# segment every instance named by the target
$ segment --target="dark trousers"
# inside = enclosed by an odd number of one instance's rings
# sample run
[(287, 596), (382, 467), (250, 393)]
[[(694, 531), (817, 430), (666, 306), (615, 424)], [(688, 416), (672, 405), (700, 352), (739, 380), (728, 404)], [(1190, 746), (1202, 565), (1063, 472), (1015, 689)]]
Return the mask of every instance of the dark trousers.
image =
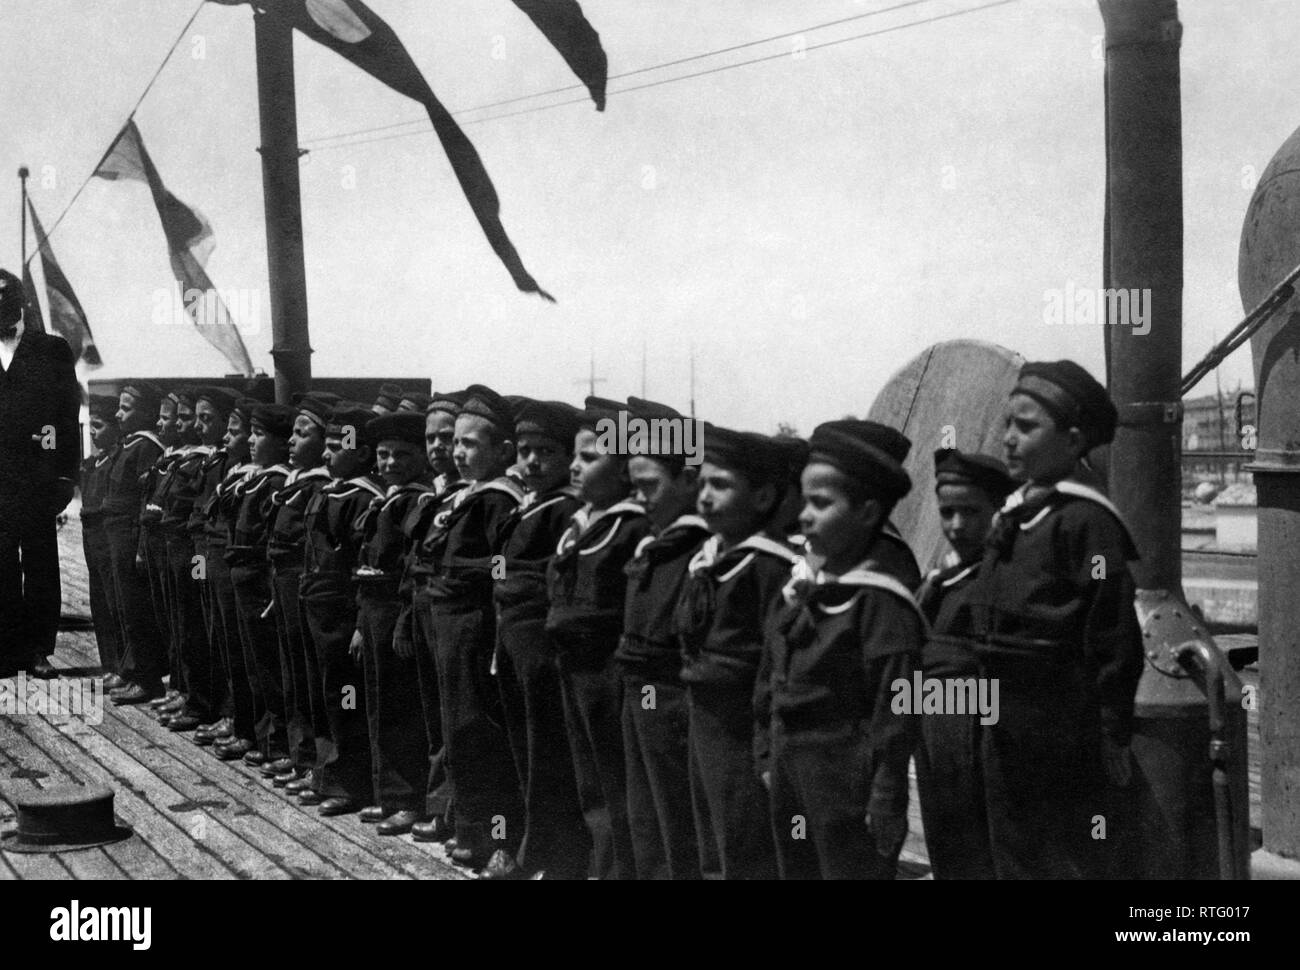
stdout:
[(800, 880), (832, 879), (891, 880), (896, 877), (898, 850), (887, 856), (880, 855), (865, 823), (871, 784), (869, 739), (863, 727), (847, 725), (842, 728), (788, 736), (774, 724), (773, 736), (771, 790), (772, 833), (777, 847), (781, 878)]
[(454, 822), (454, 785), (448, 770), (446, 748), (443, 737), (443, 716), (437, 666), (434, 649), (434, 626), (432, 612), (432, 598), (426, 587), (414, 590), (408, 618), (410, 634), (415, 657), (421, 707), (427, 740), (427, 755), (426, 810), (430, 817), (443, 817), (449, 824)]
[(354, 599), (346, 582), (329, 585), (305, 577), (300, 599), (309, 636), (317, 661), (322, 712), (327, 730), (316, 735), (315, 789), (325, 797), (347, 797), (363, 804), (370, 804), (374, 796), (364, 674), (361, 664), (354, 662), (350, 653), (351, 638), (357, 627), (357, 611)]
[(233, 709), (228, 680), (224, 646), (221, 641), (224, 634), (218, 606), (214, 597), (214, 585), (209, 576), (213, 563), (206, 537), (201, 535), (193, 539), (195, 555), (201, 557), (203, 568), (195, 582), (203, 625), (204, 636), (208, 645), (207, 659), (209, 666), (208, 680), (211, 693), (210, 707), (214, 716), (220, 718), (233, 718)]
[(512, 620), (503, 616), (498, 627), (497, 678), (506, 725), (524, 807), (524, 836), (516, 857), (523, 868), (532, 871), (545, 870), (550, 878), (586, 878), (593, 843), (583, 816), (565, 722), (562, 692), (554, 648), (544, 630), (545, 616)]
[(561, 645), (560, 668), (563, 701), (582, 809), (594, 844), (593, 870), (597, 878), (636, 879), (637, 873), (627, 808), (626, 773), (621, 731), (622, 681), (609, 651), (604, 662), (566, 658)]
[(161, 687), (161, 678), (167, 671), (167, 645), (150, 597), (149, 581), (146, 572), (135, 564), (140, 530), (133, 518), (125, 516), (105, 517), (104, 525), (108, 543), (114, 593), (124, 639), (119, 673), (126, 680), (152, 690)]
[(107, 535), (102, 520), (82, 518), (84, 556), (86, 560), (91, 614), (101, 666), (107, 673), (118, 673), (123, 649), (121, 622), (113, 593), (113, 583)]
[(224, 550), (218, 546), (209, 546), (208, 566), (206, 583), (212, 616), (216, 660), (219, 671), (213, 676), (224, 681), (227, 699), (222, 712), (231, 717), (236, 737), (250, 740), (254, 738), (257, 716), (249, 677), (245, 664), (234, 585), (229, 565), (224, 560)]
[(172, 605), (173, 601), (172, 584), (168, 559), (166, 537), (161, 528), (156, 526), (142, 526), (143, 540), (140, 551), (143, 557), (143, 563), (156, 625), (162, 636), (165, 649), (165, 661), (170, 688), (183, 692), (186, 688), (180, 670), (178, 645), (179, 639)]
[[(708, 813), (723, 879), (774, 879), (777, 874), (775, 851), (772, 842), (768, 795), (756, 773), (753, 751), (752, 689), (734, 685), (692, 685), (689, 689), (689, 740), (699, 773), (693, 796), (706, 802), (698, 814)], [(702, 840), (708, 838), (707, 833), (699, 833)]]
[(624, 674), (622, 725), (626, 764), (628, 812), (638, 877), (644, 879), (700, 880), (701, 864), (691, 797), (690, 757), (688, 740), (689, 716), (687, 692), (681, 685), (630, 674)]
[[(176, 638), (173, 652), (179, 660), (180, 679), (186, 686), (186, 713), (198, 718), (203, 724), (215, 720), (215, 712), (211, 648), (205, 626), (201, 600), (202, 582), (195, 577), (196, 570), (194, 545), (188, 534), (169, 533), (166, 537), (166, 548), (172, 597), (173, 632)], [(206, 571), (206, 561), (201, 566)]]
[[(320, 683), (313, 649), (310, 658), (300, 611), (299, 592), (302, 569), (276, 566), (271, 570), (275, 601), (274, 616), (277, 634), (281, 682), (283, 686), (289, 754), (299, 769), (310, 770), (317, 761), (315, 719), (312, 707), (313, 695), (312, 682)], [(316, 699), (318, 709), (323, 703), (323, 699)]]
[(456, 831), (470, 838), (487, 831), (508, 851), (517, 850), (524, 832), (522, 801), (504, 723), (499, 693), (490, 672), (495, 639), (495, 623), (490, 599), (469, 604), (434, 603), (431, 613), (433, 655), (437, 669), (446, 767), (454, 787)]
[(0, 667), (24, 668), (53, 655), (61, 611), (61, 599), (56, 516), (38, 509), (0, 523)]
[[(1036, 666), (1013, 664), (1011, 669), (989, 671), (1001, 683), (998, 723), (981, 727), (981, 758), (993, 864), (998, 879), (1090, 879), (1107, 877), (1113, 862), (1111, 847), (1124, 837), (1123, 824), (1112, 808), (1112, 797), (1105, 784), (1100, 761), (1100, 740), (1095, 709), (1090, 710), (1087, 674), (1081, 665), (1060, 664)], [(1093, 838), (1099, 815), (1107, 827), (1104, 838)]]
[(279, 650), (274, 621), (267, 609), (271, 602), (272, 594), (269, 573), (267, 567), (239, 565), (231, 568), (243, 660), (252, 701), (253, 739), (267, 758), (284, 757), (288, 751), (284, 695), (279, 662)]
[(920, 806), (927, 852), (935, 879), (993, 879), (995, 875), (989, 840), (983, 776), (979, 753), (980, 733), (979, 715), (936, 714), (921, 717), (921, 740), (915, 755)]
[(378, 804), (389, 813), (406, 810), (423, 812), (428, 770), (428, 744), (423, 721), (415, 660), (399, 658), (393, 650), (393, 636), (400, 607), (395, 587), (364, 586), (358, 594), (358, 626), (364, 638), (364, 674), (374, 796)]

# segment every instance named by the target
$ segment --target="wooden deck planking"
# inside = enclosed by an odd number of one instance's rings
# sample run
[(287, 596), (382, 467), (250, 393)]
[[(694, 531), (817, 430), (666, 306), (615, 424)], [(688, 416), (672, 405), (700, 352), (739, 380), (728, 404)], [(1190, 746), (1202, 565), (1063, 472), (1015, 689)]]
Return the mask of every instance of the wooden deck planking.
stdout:
[[(146, 878), (211, 877), (294, 878), (469, 878), (469, 874), (448, 862), (443, 846), (377, 836), (373, 827), (361, 825), (355, 815), (325, 819), (273, 789), (257, 772), (240, 762), (222, 763), (184, 737), (165, 730), (141, 708), (116, 708), (104, 698), (103, 722), (94, 726), (78, 721), (57, 727), (44, 718), (23, 718), (28, 730), (9, 722), (20, 757), (12, 767), (22, 775), (44, 773), (51, 783), (102, 781), (118, 790), (118, 813), (135, 826), (139, 837), (98, 850), (51, 856), (31, 856), (16, 869), (5, 868), (9, 877), (30, 878), (48, 874), (81, 878), (119, 878), (124, 874)], [(59, 533), (66, 571), (72, 567), (63, 591), (65, 614), (84, 615), (88, 606), (77, 524), (74, 519)], [(100, 665), (92, 631), (63, 631), (53, 663), (60, 668), (95, 669)], [(200, 833), (216, 852), (196, 852), (191, 832)], [(83, 689), (93, 687), (94, 680), (84, 678)]]
[(206, 844), (197, 842), (167, 813), (159, 811), (134, 778), (120, 779), (47, 723), (39, 730), (28, 733), (22, 727), (10, 723), (6, 743), (13, 742), (25, 751), (29, 746), (75, 770), (82, 780), (109, 785), (115, 790), (115, 810), (135, 831), (136, 835), (158, 851), (162, 859), (173, 860), (183, 878), (232, 879), (240, 877), (235, 869), (226, 865)]
[[(126, 750), (161, 777), (167, 778), (196, 804), (230, 820), (246, 819), (251, 831), (274, 843), (298, 845), (315, 856), (315, 863), (304, 857), (303, 867), (329, 866), (331, 872), (319, 874), (328, 878), (348, 877), (377, 878), (435, 877), (421, 852), (377, 852), (362, 832), (354, 838), (339, 838), (345, 827), (364, 829), (354, 816), (326, 820), (296, 804), (240, 763), (241, 771), (220, 761), (188, 739), (166, 730), (141, 711), (117, 709), (107, 716), (99, 731)], [(321, 824), (334, 821), (336, 828)]]
[(88, 725), (70, 725), (39, 736), (40, 742), (59, 746), (80, 758), (87, 771), (100, 774), (102, 782), (116, 788), (120, 798), (127, 787), (138, 799), (151, 808), (154, 814), (172, 822), (182, 837), (167, 859), (186, 866), (196, 847), (208, 853), (240, 878), (257, 879), (289, 879), (298, 874), (274, 850), (266, 849), (210, 816), (176, 810), (175, 806), (186, 804), (188, 800), (181, 792)]

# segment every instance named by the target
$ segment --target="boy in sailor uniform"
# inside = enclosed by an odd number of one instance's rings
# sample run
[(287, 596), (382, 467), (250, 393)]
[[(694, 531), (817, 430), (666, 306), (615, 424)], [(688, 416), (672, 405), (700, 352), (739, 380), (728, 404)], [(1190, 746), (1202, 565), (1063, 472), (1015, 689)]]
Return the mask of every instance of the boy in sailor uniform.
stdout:
[(207, 587), (212, 610), (216, 650), (229, 698), (226, 707), (230, 723), (228, 732), (218, 727), (195, 737), (200, 744), (210, 736), (213, 754), (221, 760), (243, 759), (249, 766), (259, 767), (265, 764), (265, 755), (254, 741), (256, 716), (252, 685), (245, 659), (234, 581), (226, 555), (240, 507), (238, 487), (258, 470), (252, 461), (249, 446), (252, 412), (259, 402), (251, 398), (236, 397), (228, 415), (222, 445), (227, 457), (222, 476), (203, 504), (203, 536), (207, 551)]
[(502, 714), (500, 694), (490, 674), (496, 641), (496, 616), (493, 602), (494, 558), (503, 543), (508, 522), (524, 497), (522, 488), (505, 474), (516, 459), (514, 410), (502, 396), (482, 385), (472, 385), (456, 418), (453, 456), (460, 478), (468, 483), (436, 517), (419, 545), (419, 560), (429, 566), (421, 603), (437, 674), (445, 768), (454, 793), (454, 844), (449, 848), (452, 860), (475, 869), (487, 865), (498, 848), (506, 853), (497, 865), (507, 865), (525, 833), (522, 800)]
[(415, 841), (447, 842), (454, 832), (453, 806), (454, 790), (448, 771), (437, 666), (434, 654), (432, 608), (437, 595), (433, 580), (439, 570), (438, 565), (421, 557), (421, 543), (448, 521), (458, 493), (471, 484), (461, 478), (454, 459), (456, 417), (468, 399), (466, 390), (433, 394), (425, 407), (425, 452), (433, 477), (431, 490), (417, 497), (400, 526), (404, 539), (404, 568), (399, 593), (403, 600), (394, 635), (395, 645), (414, 654), (427, 745), (426, 820), (415, 823), (410, 830)]
[(568, 480), (580, 418), (576, 408), (558, 401), (525, 402), (516, 414), (515, 435), (518, 461), (528, 493), (507, 524), (501, 549), (504, 573), (496, 578), (493, 595), (497, 618), (495, 669), (512, 753), (524, 805), (524, 836), (514, 858), (499, 849), (483, 875), (497, 879), (539, 875), (546, 879), (586, 878), (591, 841), (581, 810), (565, 722), (554, 646), (544, 630), (548, 607), (546, 572), (559, 540), (581, 503)]
[(104, 688), (110, 691), (122, 684), (118, 671), (122, 647), (121, 618), (118, 614), (112, 592), (113, 580), (104, 523), (103, 503), (107, 489), (109, 465), (115, 457), (120, 438), (116, 417), (117, 398), (107, 395), (91, 395), (89, 406), (89, 429), (95, 453), (84, 460), (81, 473), (83, 549), (87, 565), (91, 613), (101, 665), (106, 672)]
[(164, 725), (171, 716), (183, 713), (186, 689), (179, 661), (179, 642), (173, 585), (168, 563), (166, 535), (161, 523), (166, 494), (170, 489), (173, 473), (184, 452), (177, 415), (180, 397), (179, 392), (171, 391), (162, 398), (155, 430), (164, 450), (142, 477), (143, 504), (140, 513), (140, 536), (137, 558), (147, 577), (157, 625), (163, 635), (166, 646), (169, 683), (165, 698), (152, 702), (151, 707), (160, 712)]
[[(161, 514), (159, 525), (164, 536), (175, 641), (173, 648), (179, 667), (179, 681), (185, 685), (185, 703), (165, 721), (170, 731), (188, 731), (216, 721), (210, 645), (202, 602), (203, 581), (194, 576), (196, 548), (190, 529), (190, 521), (198, 498), (205, 485), (207, 462), (214, 454), (224, 428), (214, 417), (210, 399), (199, 402), (197, 389), (178, 392), (178, 414), (182, 404), (190, 404), (187, 421), (178, 423), (178, 436), (181, 442), (167, 477), (167, 485), (160, 495)], [(195, 413), (201, 405), (205, 416), (201, 431)]]
[(810, 440), (810, 456), (802, 477), (803, 509), (799, 521), (809, 549), (824, 565), (815, 573), (797, 567), (782, 594), (786, 605), (773, 623), (765, 647), (765, 670), (770, 672), (770, 783), (772, 823), (782, 879), (892, 879), (907, 830), (908, 765), (919, 725), (910, 713), (895, 713), (891, 704), (893, 683), (910, 678), (919, 660), (926, 624), (907, 586), (875, 565), (887, 557), (880, 550), (892, 541), (881, 534), (891, 509), (910, 488), (910, 480), (896, 455), (907, 451), (906, 440), (894, 429), (869, 421), (840, 421), (818, 426)]
[(365, 431), (375, 412), (356, 402), (341, 402), (332, 408), (325, 432), (325, 463), (332, 479), (308, 497), (303, 520), (304, 548), (299, 597), (307, 630), (307, 649), (314, 650), (319, 682), (312, 686), (322, 700), (326, 730), (316, 736), (315, 791), (321, 798), (317, 812), (326, 817), (354, 813), (374, 800), (363, 671), (350, 652), (352, 634), (357, 628), (357, 605), (351, 582), (359, 551), (359, 538), (352, 525), (374, 499), (382, 498), (385, 488), (374, 472), (374, 448)]
[(204, 634), (205, 656), (197, 663), (206, 665), (206, 673), (195, 674), (191, 681), (206, 679), (211, 720), (197, 726), (193, 740), (201, 746), (210, 746), (219, 738), (233, 737), (233, 707), (224, 655), (224, 632), (214, 594), (215, 585), (211, 577), (215, 558), (209, 545), (207, 527), (209, 504), (235, 459), (224, 444), (230, 415), (237, 406), (238, 396), (231, 390), (219, 387), (204, 387), (196, 392), (196, 426), (201, 442), (210, 449), (197, 471), (189, 512), (184, 528), (194, 554), (200, 557), (205, 566), (196, 581), (190, 571), (191, 582), (196, 582)]
[[(974, 641), (983, 676), (1000, 680), (1000, 715), (996, 724), (983, 728), (981, 751), (993, 863), (998, 878), (1085, 878), (1106, 876), (1114, 861), (1109, 847), (1122, 838), (1118, 791), (1129, 783), (1133, 701), (1143, 662), (1133, 580), (1127, 564), (1138, 556), (1121, 516), (1101, 493), (1079, 481), (1080, 463), (1090, 449), (1113, 439), (1118, 414), (1104, 388), (1073, 361), (1025, 364), (1010, 398), (1003, 445), (1011, 475), (1025, 484), (1010, 495), (996, 519), (985, 556), (968, 599), (966, 635)], [(1107, 817), (1106, 838), (1095, 837), (1098, 815)]]
[(546, 573), (550, 604), (545, 627), (557, 648), (564, 709), (577, 777), (579, 796), (593, 844), (593, 872), (599, 878), (636, 879), (637, 871), (628, 819), (625, 765), (621, 731), (622, 681), (613, 657), (623, 628), (627, 577), (623, 569), (650, 528), (643, 507), (631, 500), (626, 455), (616, 448), (606, 452), (600, 448), (597, 431), (602, 421), (617, 421), (622, 402), (588, 396), (575, 440), (570, 479), (582, 502), (559, 541)]
[[(971, 644), (952, 632), (960, 606), (973, 584), (994, 515), (1015, 485), (1001, 460), (980, 454), (966, 455), (952, 448), (934, 452), (935, 488), (942, 529), (952, 549), (943, 566), (932, 571), (918, 591), (917, 600), (932, 628), (922, 653), (922, 670), (925, 678), (976, 678), (980, 669)], [(949, 713), (921, 718), (921, 741), (916, 752), (917, 779), (927, 852), (935, 879), (993, 879), (979, 750), (981, 725), (979, 712)]]
[(119, 672), (123, 683), (109, 692), (114, 704), (140, 704), (163, 695), (161, 678), (167, 671), (167, 643), (151, 601), (149, 579), (137, 557), (141, 536), (140, 514), (143, 503), (143, 479), (163, 453), (165, 447), (152, 429), (157, 424), (161, 393), (154, 385), (129, 380), (121, 390), (116, 417), (123, 439), (108, 467), (107, 484), (102, 506), (113, 579), (113, 593), (123, 632), (123, 650)]
[(293, 778), (293, 762), (288, 757), (284, 687), (279, 664), (279, 650), (272, 613), (274, 596), (267, 553), (268, 525), (273, 508), (272, 497), (288, 477), (288, 444), (296, 412), (289, 405), (259, 404), (252, 410), (249, 441), (250, 455), (254, 470), (234, 486), (231, 497), (236, 507), (225, 558), (229, 566), (234, 590), (244, 665), (252, 701), (254, 741), (265, 759), (260, 772), (282, 786)]
[(301, 804), (316, 805), (324, 800), (311, 773), (317, 761), (317, 738), (328, 731), (317, 657), (304, 629), (299, 592), (304, 567), (306, 510), (311, 498), (329, 483), (330, 475), (324, 464), (325, 432), (334, 403), (329, 396), (307, 393), (296, 400), (297, 411), (289, 443), (290, 474), (272, 498), (272, 509), (268, 524), (268, 554), (271, 566), (282, 682), (284, 686), (289, 750), (298, 778), (285, 783), (286, 793), (299, 795)]
[(686, 580), (675, 614), (683, 652), (681, 675), (689, 696), (689, 747), (697, 770), (692, 792), (697, 819), (710, 819), (708, 830), (697, 833), (700, 840), (713, 840), (702, 853), (706, 859), (715, 851), (724, 879), (775, 879), (777, 869), (767, 797), (754, 760), (754, 696), (765, 628), (780, 604), (780, 592), (798, 556), (786, 540), (771, 536), (789, 478), (789, 450), (763, 435), (706, 426), (697, 510), (713, 534), (689, 561)]
[(376, 824), (379, 835), (402, 835), (423, 817), (427, 769), (427, 741), (421, 712), (415, 662), (409, 649), (400, 649), (394, 637), (401, 606), (399, 595), (404, 538), (401, 524), (418, 500), (429, 491), (423, 415), (395, 411), (372, 419), (366, 426), (366, 437), (374, 443), (378, 471), (386, 487), (383, 497), (372, 500), (353, 526), (359, 534), (359, 552), (354, 573), (358, 613), (351, 643), (352, 656), (363, 664), (375, 804), (362, 808), (361, 821)]
[[(629, 819), (639, 879), (701, 879), (702, 865), (691, 798), (687, 692), (680, 675), (681, 657), (673, 615), (686, 580), (688, 563), (711, 534), (706, 523), (695, 511), (699, 467), (687, 465), (684, 454), (643, 455), (629, 457), (629, 473), (635, 496), (645, 507), (655, 533), (642, 539), (626, 568), (628, 583), (623, 633), (615, 656), (623, 677), (622, 723), (626, 763)], [(630, 413), (636, 418), (685, 420), (678, 412), (664, 405), (633, 397), (627, 402)]]
[[(501, 395), (482, 385), (472, 385), (456, 418), (453, 457), (461, 479), (467, 483), (434, 518), (423, 538), (413, 534), (422, 568), (418, 621), (427, 623), (422, 640), (432, 647), (442, 728), (443, 764), (454, 792), (455, 842), (448, 848), (452, 860), (475, 869), (487, 864), (498, 847), (513, 855), (524, 832), (519, 787), (502, 718), (500, 697), (490, 673), (497, 630), (493, 605), (493, 558), (499, 549), (508, 520), (524, 496), (521, 488), (504, 474), (515, 459), (515, 415)], [(414, 639), (408, 639), (404, 648), (414, 657)], [(434, 765), (426, 758), (426, 776)]]

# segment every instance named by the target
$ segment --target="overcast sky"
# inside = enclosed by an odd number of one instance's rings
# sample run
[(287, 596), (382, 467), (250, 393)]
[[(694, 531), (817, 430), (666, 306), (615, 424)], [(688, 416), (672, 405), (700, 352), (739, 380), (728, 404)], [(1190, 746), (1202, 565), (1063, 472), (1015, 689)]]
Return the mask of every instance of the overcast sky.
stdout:
[[(583, 103), (466, 126), (502, 197), (503, 220), (530, 271), (560, 302), (555, 306), (517, 292), (479, 230), (425, 119), (418, 135), (310, 151), (301, 165), (313, 368), (317, 375), (422, 375), (444, 390), (480, 380), (504, 392), (581, 401), (592, 353), (606, 395), (640, 394), (643, 344), (649, 396), (686, 408), (691, 344), (697, 349), (697, 413), (720, 423), (766, 431), (787, 420), (806, 434), (819, 420), (864, 412), (889, 376), (932, 342), (966, 336), (992, 341), (1032, 358), (1071, 356), (1102, 375), (1101, 331), (1044, 325), (1044, 291), (1100, 284), (1103, 188), (1101, 17), (1092, 0), (1027, 0), (813, 51), (800, 48), (987, 3), (937, 0), (822, 30), (811, 26), (897, 4), (898, 0), (709, 0), (584, 0), (616, 74), (796, 30), (803, 35), (614, 82), (605, 114)], [(1238, 238), (1254, 179), (1300, 120), (1300, 18), (1287, 0), (1181, 4), (1186, 243), (1185, 364), (1190, 365), (1243, 315), (1235, 281)], [(0, 175), (29, 164), (33, 199), (48, 227), (93, 169), (196, 5), (184, 0), (0, 0), (6, 50), (0, 80)], [(255, 295), (245, 338), (256, 366), (272, 370), (251, 10), (206, 4), (135, 116), (167, 187), (210, 218), (218, 243), (207, 268), (217, 285)], [(191, 328), (154, 325), (155, 292), (171, 284), (164, 239), (145, 186), (92, 180), (53, 237), (53, 247), (85, 307), (106, 366), (91, 376), (216, 375), (227, 365)], [(508, 0), (370, 0), (400, 36), (442, 100), (454, 111), (575, 83), (559, 56)], [(423, 110), (301, 35), (295, 41), (300, 140), (423, 118)], [(791, 56), (620, 95), (618, 88), (780, 51)], [(0, 226), (0, 266), (19, 264), (16, 178)], [(1243, 349), (1221, 369), (1226, 389), (1251, 380), (1249, 353)], [(570, 92), (503, 108), (501, 113), (575, 96)]]

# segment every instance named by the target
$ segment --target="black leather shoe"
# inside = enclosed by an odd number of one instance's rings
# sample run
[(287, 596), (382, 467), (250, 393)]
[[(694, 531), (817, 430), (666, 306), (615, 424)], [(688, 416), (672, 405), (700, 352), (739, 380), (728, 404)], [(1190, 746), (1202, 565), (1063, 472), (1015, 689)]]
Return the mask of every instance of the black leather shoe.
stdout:
[(479, 878), (500, 881), (521, 880), (529, 878), (527, 871), (519, 865), (514, 855), (503, 849), (497, 849), (492, 854)]
[(291, 770), (295, 767), (294, 762), (287, 757), (276, 757), (270, 759), (261, 766), (261, 772), (264, 777), (272, 778), (275, 776)]
[(291, 782), (296, 781), (304, 776), (298, 769), (289, 769), (291, 770), (275, 775), (271, 780), (272, 785), (277, 788), (282, 788)]
[(253, 753), (253, 743), (246, 739), (235, 739), (230, 743), (214, 747), (214, 752), (219, 759), (225, 761), (233, 761), (247, 758), (249, 754)]
[(201, 725), (196, 732), (196, 737), (205, 737), (211, 742), (223, 738), (234, 737), (233, 723), (230, 718), (223, 718), (210, 724)]
[(110, 695), (112, 702), (118, 706), (126, 706), (144, 704), (155, 696), (154, 692), (138, 684), (134, 684), (124, 690)]
[(445, 842), (452, 836), (452, 828), (448, 823), (445, 816), (438, 815), (426, 822), (417, 823), (411, 828), (411, 833), (415, 841), (424, 842)]
[(447, 822), (447, 815), (436, 815), (427, 822), (418, 822), (411, 827), (411, 836), (419, 843), (445, 843), (451, 836), (451, 826)]
[(58, 677), (58, 670), (50, 664), (47, 658), (42, 658), (34, 660), (30, 667), (29, 674), (40, 679), (53, 679)]
[(421, 814), (413, 810), (401, 810), (391, 815), (377, 825), (376, 832), (382, 836), (391, 836), (405, 834), (410, 831), (413, 825), (422, 820)]
[(356, 800), (343, 796), (325, 798), (318, 807), (318, 814), (327, 817), (351, 814), (358, 811), (360, 807)]
[(299, 794), (312, 788), (314, 781), (310, 773), (299, 776), (295, 779), (290, 781), (284, 786), (286, 793), (291, 794)]
[(192, 715), (182, 714), (169, 719), (166, 726), (170, 731), (179, 733), (191, 731), (197, 728), (200, 723), (200, 719)]
[(450, 850), (449, 854), (452, 861), (470, 868), (480, 868), (486, 865), (493, 854), (494, 846), (483, 827), (478, 825), (469, 825), (465, 826), (457, 826), (456, 839), (456, 846)]
[[(254, 767), (259, 767), (266, 763), (266, 756), (262, 751), (251, 747), (242, 757), (243, 762), (247, 765)], [(214, 742), (219, 745), (234, 743), (237, 739), (227, 739), (225, 742)]]
[(381, 806), (367, 806), (360, 809), (359, 815), (361, 823), (370, 824), (380, 823), (390, 815)]
[(108, 673), (103, 680), (103, 690), (110, 691), (122, 687), (126, 683), (120, 675), (116, 673)]
[(178, 692), (172, 690), (168, 690), (163, 694), (150, 702), (150, 707), (156, 709), (160, 708), (173, 702), (176, 698), (180, 696)]
[(298, 804), (302, 806), (318, 806), (324, 803), (325, 799), (320, 793), (311, 789), (306, 789), (298, 792)]

